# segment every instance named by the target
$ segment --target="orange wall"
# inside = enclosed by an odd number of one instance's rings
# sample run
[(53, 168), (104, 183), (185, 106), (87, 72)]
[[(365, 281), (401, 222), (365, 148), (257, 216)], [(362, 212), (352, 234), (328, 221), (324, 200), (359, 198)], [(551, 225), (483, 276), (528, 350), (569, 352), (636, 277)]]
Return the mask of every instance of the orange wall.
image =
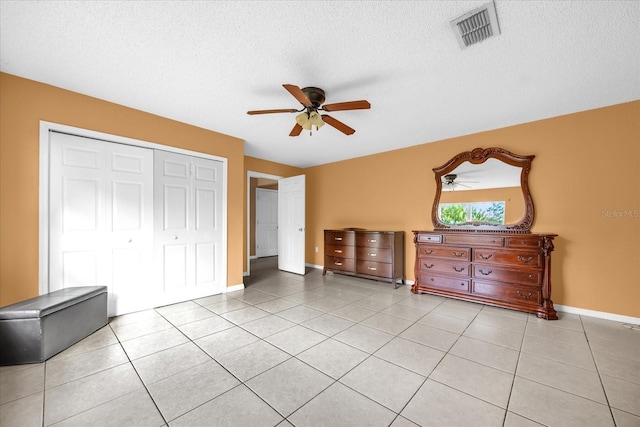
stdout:
[(0, 306), (38, 295), (38, 221), (39, 121), (43, 120), (168, 145), (228, 158), (228, 285), (242, 284), (242, 272), (246, 270), (247, 170), (282, 176), (307, 175), (307, 263), (323, 265), (323, 228), (358, 227), (406, 231), (406, 274), (413, 280), (413, 249), (411, 229), (432, 229), (430, 215), (435, 188), (432, 168), (441, 165), (457, 153), (479, 147), (501, 147), (517, 154), (536, 154), (529, 179), (537, 216), (532, 231), (558, 233), (553, 259), (553, 300), (557, 304), (636, 317), (640, 317), (640, 217), (640, 151), (640, 101), (633, 102), (465, 136), (335, 163), (303, 169), (244, 156), (242, 140), (0, 72)]
[[(535, 155), (529, 181), (537, 216), (532, 231), (557, 233), (552, 272), (552, 299), (556, 304), (635, 317), (640, 317), (640, 101), (627, 103), (465, 136), (306, 169), (307, 181), (307, 263), (323, 265), (323, 229), (351, 227), (405, 231), (406, 275), (413, 281), (414, 250), (411, 230), (432, 229), (431, 211), (435, 189), (432, 168), (441, 165), (458, 153), (478, 147), (500, 147), (518, 154)], [(315, 245), (320, 248), (319, 254), (314, 252)]]
[(243, 264), (243, 182), (244, 144), (242, 140), (72, 92), (0, 72), (0, 306), (8, 304), (38, 295), (39, 153), (39, 121), (43, 120), (180, 148), (228, 158), (228, 285), (242, 284)]

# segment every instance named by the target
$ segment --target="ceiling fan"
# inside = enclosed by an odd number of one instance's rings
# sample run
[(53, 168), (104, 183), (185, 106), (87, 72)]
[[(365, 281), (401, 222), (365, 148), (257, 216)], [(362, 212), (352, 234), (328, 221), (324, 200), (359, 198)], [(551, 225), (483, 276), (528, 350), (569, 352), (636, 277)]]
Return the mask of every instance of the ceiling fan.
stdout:
[(288, 136), (298, 136), (305, 129), (311, 131), (313, 125), (317, 130), (326, 123), (347, 135), (355, 134), (355, 130), (336, 119), (326, 114), (320, 114), (319, 111), (331, 112), (348, 110), (369, 109), (371, 106), (369, 102), (365, 100), (350, 101), (323, 105), (325, 101), (325, 91), (316, 87), (307, 87), (300, 89), (298, 86), (290, 84), (283, 84), (283, 87), (301, 103), (303, 107), (302, 109), (284, 109), (256, 110), (248, 111), (247, 114), (251, 115), (277, 113), (292, 113), (296, 112), (301, 113), (296, 116), (296, 123)]
[(456, 180), (458, 176), (457, 174), (446, 174), (448, 175), (444, 175), (442, 180), (443, 188), (447, 188), (453, 191), (454, 190), (456, 186), (460, 186), (468, 188), (473, 188), (469, 186), (462, 183), (478, 183), (475, 181), (456, 181)]

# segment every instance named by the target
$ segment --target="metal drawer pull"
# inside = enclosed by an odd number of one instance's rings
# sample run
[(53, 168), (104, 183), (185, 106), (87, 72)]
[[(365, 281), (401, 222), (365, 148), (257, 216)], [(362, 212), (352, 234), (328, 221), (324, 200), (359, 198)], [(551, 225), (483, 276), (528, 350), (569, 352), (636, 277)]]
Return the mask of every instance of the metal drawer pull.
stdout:
[(478, 253), (478, 257), (484, 260), (488, 260), (488, 259), (492, 258), (493, 254), (485, 255), (480, 253), (479, 255)]
[(375, 253), (369, 253), (368, 255), (374, 257), (378, 255)]
[(341, 241), (344, 239), (341, 237), (334, 237), (334, 240)]
[(341, 253), (344, 251), (340, 250), (334, 250), (335, 253)]
[(522, 294), (520, 291), (516, 291), (516, 294), (520, 297), (524, 299), (527, 299), (531, 298), (532, 294), (532, 292), (528, 292), (528, 294), (526, 295)]
[(463, 282), (459, 284), (462, 286), (466, 286), (466, 283)]
[(369, 239), (371, 240), (367, 240), (372, 243), (376, 243), (378, 241), (375, 239)]
[(461, 272), (465, 270), (465, 267), (461, 267), (459, 268), (455, 267), (451, 267), (457, 272)]
[(431, 268), (435, 267), (434, 266), (434, 264), (424, 264), (425, 267), (430, 269)]
[(520, 256), (516, 257), (522, 262), (526, 264), (527, 263), (531, 262), (533, 259), (533, 257), (532, 256), (526, 257)]
[(463, 256), (464, 254), (464, 252), (458, 252), (460, 253), (453, 251), (452, 252), (454, 256), (459, 258)]
[(429, 255), (433, 253), (433, 250), (424, 250), (424, 254)]
[(344, 265), (340, 262), (335, 262), (335, 265), (340, 266)]
[(376, 271), (378, 269), (375, 267), (368, 267), (369, 271), (370, 270)]
[(492, 270), (489, 270), (486, 272), (481, 269), (479, 271), (481, 274), (486, 276), (492, 273)]

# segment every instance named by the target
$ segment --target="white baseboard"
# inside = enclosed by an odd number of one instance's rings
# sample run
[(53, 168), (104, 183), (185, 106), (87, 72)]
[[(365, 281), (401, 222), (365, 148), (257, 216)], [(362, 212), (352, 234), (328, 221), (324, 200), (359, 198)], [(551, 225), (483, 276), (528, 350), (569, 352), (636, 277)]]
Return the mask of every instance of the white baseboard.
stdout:
[(591, 317), (599, 318), (624, 323), (640, 324), (640, 318), (639, 318), (611, 313), (585, 309), (568, 306), (554, 304), (554, 308), (558, 311), (566, 313), (574, 314)]
[(306, 267), (314, 268), (315, 269), (319, 269), (321, 270), (325, 267), (321, 265), (318, 265), (306, 263), (305, 266)]
[(226, 293), (245, 289), (245, 287), (244, 283), (239, 284), (226, 287), (224, 292)]

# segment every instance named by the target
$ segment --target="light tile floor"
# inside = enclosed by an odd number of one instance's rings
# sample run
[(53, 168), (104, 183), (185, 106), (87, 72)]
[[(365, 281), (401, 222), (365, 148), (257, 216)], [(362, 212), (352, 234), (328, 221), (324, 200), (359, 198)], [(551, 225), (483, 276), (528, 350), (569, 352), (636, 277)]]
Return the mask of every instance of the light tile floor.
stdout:
[(0, 426), (35, 426), (395, 426), (640, 426), (640, 332), (615, 322), (561, 313), (558, 321), (545, 321), (528, 314), (428, 295), (412, 295), (407, 285), (394, 290), (391, 284), (312, 271), (303, 277), (275, 270), (274, 259), (254, 260), (246, 289), (113, 318), (107, 326), (42, 364), (0, 367)]

